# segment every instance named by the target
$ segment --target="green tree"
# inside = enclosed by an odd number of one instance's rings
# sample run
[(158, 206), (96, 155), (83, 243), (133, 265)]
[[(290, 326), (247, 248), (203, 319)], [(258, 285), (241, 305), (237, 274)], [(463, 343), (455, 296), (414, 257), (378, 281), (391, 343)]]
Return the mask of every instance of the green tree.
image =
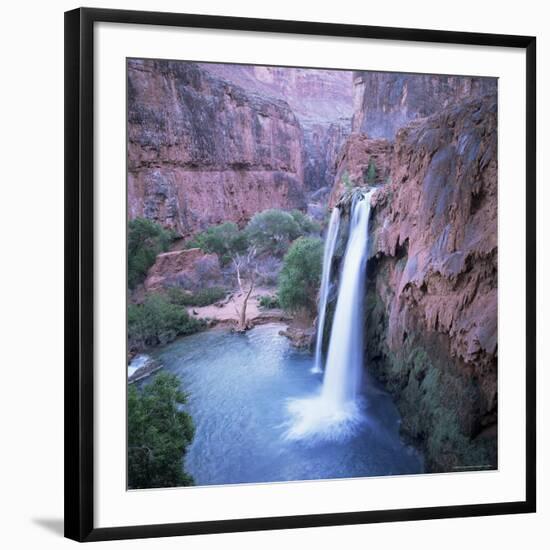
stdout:
[(230, 222), (226, 222), (221, 224), (210, 227), (204, 231), (194, 236), (194, 238), (187, 242), (186, 248), (199, 248), (208, 253), (214, 253), (218, 255), (222, 264), (224, 265), (230, 262), (237, 254), (241, 254), (245, 252), (249, 245), (246, 232), (239, 230), (237, 224)]
[(319, 233), (321, 229), (320, 225), (309, 216), (299, 210), (295, 209), (290, 212), (291, 215), (298, 225), (300, 230), (303, 235), (315, 233)]
[(180, 408), (186, 401), (186, 395), (179, 389), (179, 381), (175, 375), (167, 373), (160, 373), (140, 391), (133, 384), (128, 391), (128, 488), (133, 489), (183, 486), (193, 485), (193, 478), (183, 470), (183, 458), (194, 435), (194, 427), (191, 417)]
[(242, 275), (251, 265), (256, 252), (255, 247), (250, 247), (250, 243), (248, 237), (248, 232), (239, 230), (236, 224), (232, 222), (226, 222), (219, 225), (209, 227), (206, 231), (198, 234), (186, 244), (188, 248), (197, 247), (209, 253), (213, 253), (217, 254), (222, 265), (227, 265), (230, 261), (235, 268), (238, 285), (242, 291)]
[(300, 310), (305, 310), (310, 314), (314, 314), (316, 310), (316, 300), (319, 287), (322, 267), (323, 242), (320, 238), (312, 237), (301, 237), (292, 244), (284, 259), (283, 267), (279, 276), (278, 293), (279, 302), (282, 308), (288, 311), (293, 312)]
[(143, 304), (129, 304), (128, 309), (127, 327), (128, 333), (128, 344), (130, 349), (137, 350), (150, 346), (168, 343), (178, 336), (190, 334), (198, 331), (203, 327), (200, 320), (190, 317), (184, 308), (169, 302), (164, 296), (157, 294), (150, 294), (145, 300)]
[(247, 226), (247, 231), (250, 242), (262, 252), (267, 252), (275, 255), (282, 256), (288, 249), (289, 244), (303, 233), (300, 226), (292, 215), (288, 212), (276, 209), (269, 209), (254, 215)]
[(279, 300), (277, 296), (265, 295), (259, 297), (259, 305), (261, 308), (268, 309), (274, 309), (279, 307)]
[(153, 264), (157, 255), (167, 250), (171, 242), (174, 238), (174, 234), (153, 221), (143, 218), (137, 218), (128, 222), (128, 287), (132, 289), (144, 280), (148, 270)]
[(367, 174), (366, 179), (367, 183), (373, 183), (376, 181), (377, 175), (376, 166), (374, 160), (370, 157), (367, 170)]

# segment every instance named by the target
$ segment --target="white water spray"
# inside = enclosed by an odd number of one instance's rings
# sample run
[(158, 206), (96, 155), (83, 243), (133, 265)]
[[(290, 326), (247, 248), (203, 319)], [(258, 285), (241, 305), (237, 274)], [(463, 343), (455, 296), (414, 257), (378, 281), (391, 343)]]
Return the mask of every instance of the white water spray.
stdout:
[(330, 279), (332, 263), (340, 222), (340, 210), (337, 208), (333, 208), (330, 219), (324, 249), (321, 284), (320, 289), (317, 329), (314, 365), (312, 372), (317, 373), (322, 373), (322, 348), (324, 328), (326, 313), (326, 308), (330, 287)]
[(368, 242), (368, 226), (370, 211), (370, 202), (373, 191), (355, 197), (352, 206), (348, 241), (344, 257), (335, 312), (332, 327), (321, 394), (313, 398), (292, 401), (289, 405), (289, 409), (295, 420), (287, 433), (287, 437), (293, 439), (316, 436), (325, 439), (339, 439), (348, 435), (363, 419), (359, 394), (363, 364), (364, 299)]

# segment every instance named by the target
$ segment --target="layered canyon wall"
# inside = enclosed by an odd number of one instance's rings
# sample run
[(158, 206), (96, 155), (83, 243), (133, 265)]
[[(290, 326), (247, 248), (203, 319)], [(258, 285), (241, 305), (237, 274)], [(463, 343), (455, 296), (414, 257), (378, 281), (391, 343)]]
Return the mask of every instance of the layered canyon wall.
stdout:
[(286, 102), (272, 97), (266, 97), (209, 73), (196, 64), (153, 60), (129, 60), (128, 66), (128, 218), (141, 216), (158, 222), (184, 236), (212, 224), (230, 220), (244, 224), (255, 212), (274, 207), (288, 209), (305, 207), (303, 155), (303, 132), (298, 120)]
[(353, 76), (353, 95), (354, 111), (351, 131), (365, 134), (372, 139), (384, 138), (393, 141), (398, 130), (414, 119), (429, 116), (463, 100), (495, 94), (497, 89), (497, 80), (493, 78), (395, 73), (367, 71), (354, 71)]
[(353, 111), (352, 92), (352, 71), (347, 71), (244, 65), (218, 64), (205, 63), (200, 65), (204, 70), (237, 84), (247, 90), (252, 90), (265, 96), (285, 100), (296, 115), (303, 130), (303, 149), (304, 183), (305, 189), (309, 192), (331, 187), (334, 180), (337, 156), (344, 141), (351, 131), (351, 119)]

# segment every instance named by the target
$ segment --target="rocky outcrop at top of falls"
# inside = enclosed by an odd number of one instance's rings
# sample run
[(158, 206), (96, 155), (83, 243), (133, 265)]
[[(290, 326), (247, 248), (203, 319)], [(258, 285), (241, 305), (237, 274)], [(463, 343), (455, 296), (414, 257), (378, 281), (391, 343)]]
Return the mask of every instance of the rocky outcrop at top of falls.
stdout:
[(388, 181), (393, 150), (393, 144), (385, 139), (370, 139), (366, 134), (352, 134), (346, 141), (341, 149), (336, 162), (336, 174), (334, 182), (329, 198), (329, 208), (333, 208), (346, 190), (346, 186), (358, 186), (384, 183)]
[(129, 60), (128, 65), (128, 210), (130, 218), (141, 216), (154, 220), (182, 235), (186, 235), (211, 224), (227, 221), (246, 222), (255, 212), (274, 207), (290, 209), (305, 207), (303, 176), (303, 133), (299, 121), (286, 102), (257, 94), (207, 72), (196, 64), (153, 60)]
[(497, 80), (492, 78), (414, 74), (366, 71), (354, 71), (354, 112), (352, 126), (352, 132), (367, 134), (371, 139), (385, 138), (393, 141), (398, 130), (414, 119), (431, 115), (462, 100), (471, 99), (489, 94), (496, 94)]
[[(398, 131), (392, 152), (385, 149), (383, 171), (389, 168), (388, 181), (373, 194), (366, 306), (366, 364), (394, 395), (403, 419), (402, 430), (423, 447), (429, 471), (452, 471), (474, 467), (496, 467), (497, 375), (497, 105), (495, 95), (451, 106), (430, 117), (414, 121)], [(366, 160), (388, 142), (355, 138), (363, 147), (360, 155), (341, 155), (340, 162), (352, 174), (362, 174)], [(349, 160), (357, 157), (357, 166)]]

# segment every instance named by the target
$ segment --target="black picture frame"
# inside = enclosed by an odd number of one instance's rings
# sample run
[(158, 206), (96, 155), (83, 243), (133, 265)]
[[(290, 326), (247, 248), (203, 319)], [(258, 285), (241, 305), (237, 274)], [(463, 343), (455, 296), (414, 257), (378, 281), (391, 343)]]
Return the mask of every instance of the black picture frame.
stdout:
[[(536, 172), (536, 37), (307, 22), (135, 11), (80, 8), (65, 13), (65, 455), (65, 536), (78, 541), (94, 541), (274, 529), (284, 529), (323, 526), (536, 512), (536, 313)], [(526, 221), (526, 420), (526, 497), (525, 501), (450, 506), (277, 517), (258, 517), (245, 519), (100, 528), (94, 528), (93, 412), (94, 406), (93, 372), (94, 350), (94, 267), (93, 136), (94, 44), (93, 26), (98, 22), (254, 31), (453, 44), (523, 48), (526, 53)]]

